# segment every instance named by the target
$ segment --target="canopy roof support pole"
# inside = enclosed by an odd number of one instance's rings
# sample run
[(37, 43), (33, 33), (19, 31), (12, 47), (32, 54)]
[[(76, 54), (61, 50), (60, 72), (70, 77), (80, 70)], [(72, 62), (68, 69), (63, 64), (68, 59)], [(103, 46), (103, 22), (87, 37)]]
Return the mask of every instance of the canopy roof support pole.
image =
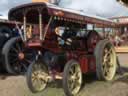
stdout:
[(51, 16), (47, 25), (44, 32), (43, 39), (44, 40), (49, 27), (53, 19), (53, 16)]
[(43, 27), (42, 24), (42, 14), (40, 10), (39, 13), (39, 24), (40, 36), (40, 40), (43, 40), (43, 37), (42, 30), (43, 32), (42, 27)]
[(23, 21), (23, 26), (24, 30), (23, 28), (24, 32), (24, 40), (26, 41), (27, 40), (26, 35), (26, 14), (24, 14)]
[(105, 39), (106, 37), (105, 26), (104, 28), (104, 25), (102, 29), (104, 37)]
[(93, 30), (95, 30), (95, 24), (93, 24)]

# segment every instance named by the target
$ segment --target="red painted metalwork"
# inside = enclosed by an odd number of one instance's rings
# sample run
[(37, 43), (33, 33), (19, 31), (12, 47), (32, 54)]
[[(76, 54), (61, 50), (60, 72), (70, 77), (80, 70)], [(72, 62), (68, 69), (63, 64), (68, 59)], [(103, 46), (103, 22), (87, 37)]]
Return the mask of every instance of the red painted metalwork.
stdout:
[(85, 73), (89, 72), (89, 67), (88, 62), (89, 64), (88, 58), (85, 56), (83, 56), (79, 58), (80, 65), (83, 73)]

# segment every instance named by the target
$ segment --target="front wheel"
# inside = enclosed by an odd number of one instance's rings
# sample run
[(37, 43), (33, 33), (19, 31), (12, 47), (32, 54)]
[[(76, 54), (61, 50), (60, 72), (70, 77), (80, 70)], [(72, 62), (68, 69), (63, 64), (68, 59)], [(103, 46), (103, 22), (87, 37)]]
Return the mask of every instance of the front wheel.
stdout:
[(115, 50), (113, 45), (107, 40), (101, 40), (96, 46), (95, 52), (96, 64), (96, 71), (98, 79), (101, 80), (109, 81), (113, 80), (114, 77), (116, 73), (117, 63), (116, 51)]
[(63, 74), (63, 88), (66, 95), (67, 96), (73, 96), (77, 94), (80, 90), (82, 83), (82, 74), (81, 70), (80, 65), (77, 61), (73, 60), (70, 60), (65, 66)]
[(48, 78), (46, 77), (50, 76), (48, 74), (48, 70), (46, 66), (44, 65), (46, 64), (40, 61), (36, 61), (36, 62), (30, 65), (28, 69), (26, 77), (27, 81), (28, 88), (29, 88), (31, 92), (35, 93), (43, 91), (46, 87), (48, 82)]

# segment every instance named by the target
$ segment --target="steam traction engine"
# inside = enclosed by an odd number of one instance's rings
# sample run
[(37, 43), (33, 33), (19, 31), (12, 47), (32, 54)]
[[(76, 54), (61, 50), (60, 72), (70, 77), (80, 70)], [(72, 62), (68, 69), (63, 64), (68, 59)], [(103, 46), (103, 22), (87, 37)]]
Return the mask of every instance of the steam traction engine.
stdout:
[[(82, 12), (77, 11), (69, 9), (65, 9), (48, 3), (38, 3), (32, 3), (23, 5), (13, 8), (9, 12), (9, 19), (21, 22), (23, 22), (23, 31), (19, 30), (23, 42), (25, 47), (29, 48), (34, 50), (35, 55), (32, 55), (37, 59), (29, 66), (27, 74), (27, 82), (28, 86), (32, 92), (37, 92), (42, 91), (46, 88), (47, 84), (53, 80), (57, 79), (62, 80), (63, 84), (63, 88), (66, 95), (69, 96), (76, 95), (79, 91), (81, 87), (82, 83), (82, 74), (86, 74), (90, 72), (96, 72), (98, 79), (108, 81), (112, 80), (115, 74), (116, 70), (116, 54), (113, 46), (108, 40), (104, 40), (95, 29), (97, 25), (101, 26), (103, 28), (113, 26), (113, 22), (103, 18), (88, 15)], [(27, 58), (31, 58), (27, 54), (26, 57), (21, 52), (20, 57)], [(92, 25), (92, 28), (90, 29), (89, 25)], [(33, 51), (29, 52), (32, 53)]]
[(8, 72), (7, 66), (6, 65), (4, 61), (4, 58), (3, 53), (6, 43), (12, 38), (20, 36), (19, 35), (19, 34), (16, 29), (16, 24), (20, 24), (19, 25), (21, 24), (19, 22), (11, 21), (10, 21), (6, 19), (1, 17), (0, 22), (0, 71), (7, 71)]

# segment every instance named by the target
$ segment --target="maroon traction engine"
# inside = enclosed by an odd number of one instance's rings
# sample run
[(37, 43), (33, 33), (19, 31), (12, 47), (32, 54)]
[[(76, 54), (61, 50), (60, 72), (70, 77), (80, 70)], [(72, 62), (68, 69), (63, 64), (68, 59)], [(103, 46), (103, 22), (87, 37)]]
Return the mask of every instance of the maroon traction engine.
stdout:
[(82, 74), (86, 74), (91, 72), (95, 72), (99, 80), (103, 80), (108, 81), (112, 80), (115, 74), (116, 70), (116, 54), (113, 45), (107, 40), (102, 38), (96, 30), (95, 32), (96, 26), (100, 26), (103, 28), (108, 28), (114, 25), (111, 21), (106, 19), (95, 16), (91, 16), (79, 11), (77, 11), (70, 9), (61, 8), (55, 5), (47, 3), (31, 3), (29, 4), (25, 4), (11, 9), (9, 13), (9, 19), (21, 22), (23, 22), (23, 30), (21, 36), (25, 47), (33, 49), (37, 52), (36, 57), (36, 61), (29, 66), (27, 74), (27, 82), (28, 86), (32, 92), (36, 92), (43, 91), (46, 87), (48, 83), (54, 80), (62, 80), (63, 88), (66, 95), (69, 96), (76, 95), (79, 91), (81, 87), (83, 81)]
[(19, 37), (19, 34), (16, 29), (16, 25), (19, 24), (20, 26), (20, 22), (10, 21), (2, 17), (0, 17), (0, 72), (3, 71), (9, 72), (8, 69), (10, 69), (5, 61), (5, 53), (7, 53), (7, 50), (5, 48), (7, 44), (12, 38), (16, 38)]

